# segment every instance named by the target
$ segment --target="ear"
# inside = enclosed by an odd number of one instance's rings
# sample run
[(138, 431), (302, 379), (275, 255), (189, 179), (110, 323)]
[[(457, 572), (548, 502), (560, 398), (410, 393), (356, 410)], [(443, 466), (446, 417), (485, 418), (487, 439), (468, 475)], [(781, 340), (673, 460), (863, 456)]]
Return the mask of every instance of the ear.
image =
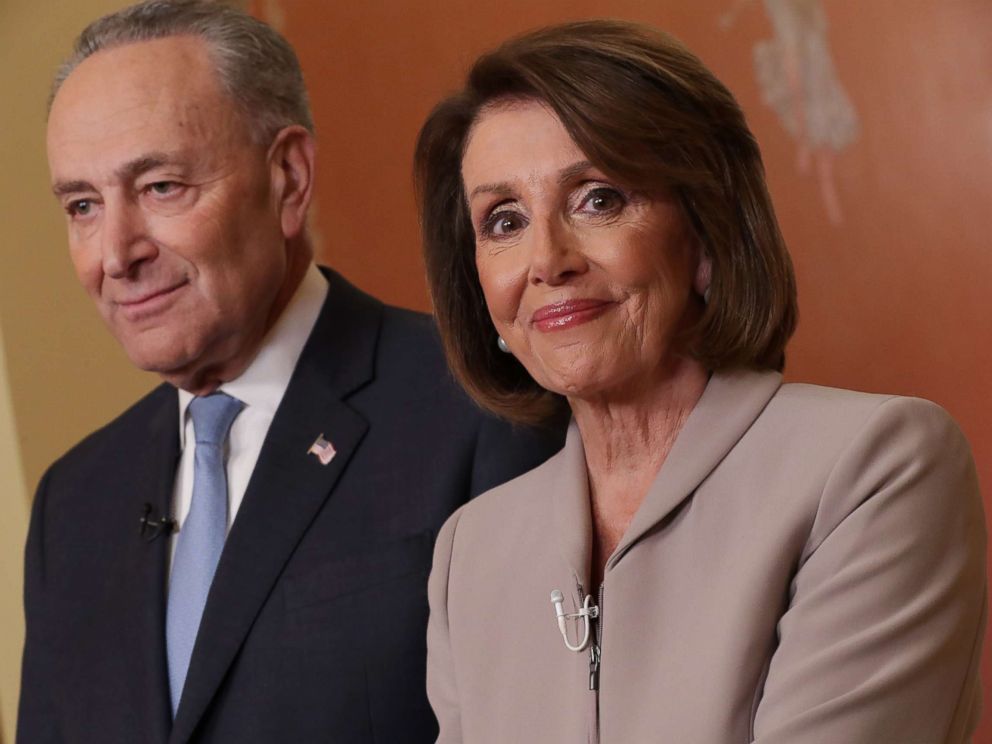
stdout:
[(307, 211), (312, 197), (315, 160), (315, 147), (313, 135), (305, 128), (299, 125), (292, 125), (282, 129), (276, 136), (269, 150), (268, 160), (270, 164), (272, 192), (275, 207), (280, 214), (282, 231), (286, 239), (295, 238), (302, 233), (306, 224)]

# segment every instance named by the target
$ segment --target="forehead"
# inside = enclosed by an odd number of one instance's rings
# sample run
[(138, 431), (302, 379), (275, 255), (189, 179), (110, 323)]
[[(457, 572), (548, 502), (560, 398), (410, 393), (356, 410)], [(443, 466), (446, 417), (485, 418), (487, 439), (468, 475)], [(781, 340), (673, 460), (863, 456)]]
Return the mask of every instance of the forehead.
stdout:
[(494, 181), (541, 179), (586, 158), (557, 116), (547, 105), (539, 101), (527, 100), (501, 103), (482, 110), (470, 130), (462, 161), (462, 176), (468, 189), (480, 183)]
[(113, 161), (141, 156), (141, 151), (169, 151), (207, 144), (215, 146), (244, 140), (247, 129), (234, 102), (222, 90), (205, 42), (195, 37), (178, 36), (133, 43), (96, 52), (80, 63), (63, 83), (53, 102), (49, 118), (47, 138), (50, 164), (54, 175), (57, 168), (113, 167)]

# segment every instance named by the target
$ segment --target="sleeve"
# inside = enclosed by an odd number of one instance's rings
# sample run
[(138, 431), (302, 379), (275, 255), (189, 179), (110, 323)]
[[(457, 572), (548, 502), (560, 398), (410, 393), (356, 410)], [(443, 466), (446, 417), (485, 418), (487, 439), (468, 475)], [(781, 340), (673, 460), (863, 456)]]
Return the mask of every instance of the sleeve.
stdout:
[(44, 629), (47, 615), (45, 593), (45, 518), (49, 473), (45, 474), (39, 486), (33, 504), (25, 555), (24, 602), (26, 628), (26, 636), (22, 664), (22, 674), (17, 729), (17, 741), (34, 744), (52, 744), (63, 741), (58, 729), (53, 706), (50, 674), (53, 668), (49, 662), (48, 635)]
[(950, 417), (938, 406), (918, 399), (894, 398), (881, 404), (839, 457), (823, 489), (811, 533), (792, 584), (789, 605), (779, 624), (779, 643), (768, 668), (763, 693), (755, 711), (753, 739), (758, 744), (813, 742), (932, 744), (965, 742), (977, 723), (980, 701), (978, 667), (986, 614), (985, 524), (976, 473), (968, 444)]
[(473, 462), (471, 489), (471, 498), (508, 481), (540, 465), (563, 447), (565, 439), (565, 426), (556, 424), (545, 428), (512, 425), (487, 414), (480, 427)]
[(455, 531), (461, 513), (459, 509), (448, 519), (439, 533), (435, 546), (433, 565), (428, 584), (428, 593), (430, 608), (427, 637), (427, 695), (439, 723), (439, 736), (436, 744), (460, 744), (462, 740), (460, 710), (448, 624), (448, 583)]

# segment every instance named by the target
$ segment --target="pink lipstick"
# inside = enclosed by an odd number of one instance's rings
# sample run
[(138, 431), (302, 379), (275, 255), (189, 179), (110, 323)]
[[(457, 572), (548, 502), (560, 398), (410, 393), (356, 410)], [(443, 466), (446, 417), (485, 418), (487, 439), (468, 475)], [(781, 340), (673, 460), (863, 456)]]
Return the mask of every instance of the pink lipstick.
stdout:
[(543, 332), (547, 332), (567, 329), (593, 320), (599, 317), (616, 304), (611, 301), (596, 299), (581, 299), (566, 300), (541, 307), (532, 315), (531, 322), (537, 329)]

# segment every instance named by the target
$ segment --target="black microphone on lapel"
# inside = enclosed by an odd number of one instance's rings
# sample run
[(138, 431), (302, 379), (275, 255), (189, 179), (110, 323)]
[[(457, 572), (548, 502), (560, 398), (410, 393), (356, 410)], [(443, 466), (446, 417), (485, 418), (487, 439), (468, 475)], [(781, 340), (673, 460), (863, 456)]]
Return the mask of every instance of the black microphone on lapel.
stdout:
[(177, 529), (177, 524), (176, 520), (165, 517), (157, 517), (152, 514), (153, 508), (151, 504), (146, 502), (143, 508), (143, 513), (140, 519), (140, 536), (147, 542), (152, 542), (159, 537), (163, 535), (168, 535)]

